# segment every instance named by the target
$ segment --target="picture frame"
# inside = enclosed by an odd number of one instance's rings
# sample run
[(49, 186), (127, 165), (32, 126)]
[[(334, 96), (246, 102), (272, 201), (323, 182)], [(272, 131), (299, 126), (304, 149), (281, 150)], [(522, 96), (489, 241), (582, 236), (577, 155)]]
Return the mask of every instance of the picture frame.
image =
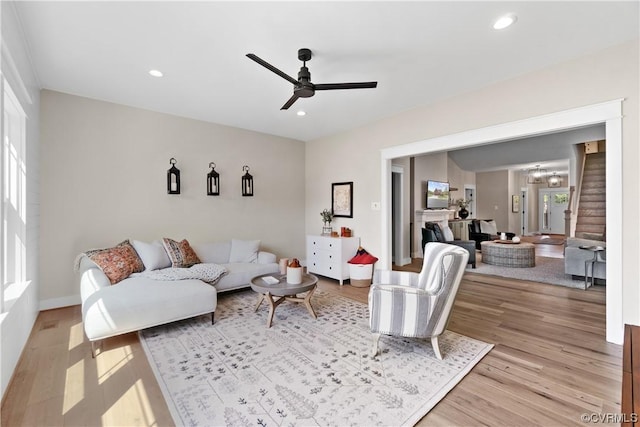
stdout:
[(521, 210), (519, 208), (520, 200), (518, 195), (512, 195), (512, 211), (513, 213), (517, 213)]
[(332, 193), (331, 204), (333, 217), (353, 218), (353, 182), (341, 182), (339, 183), (332, 183)]

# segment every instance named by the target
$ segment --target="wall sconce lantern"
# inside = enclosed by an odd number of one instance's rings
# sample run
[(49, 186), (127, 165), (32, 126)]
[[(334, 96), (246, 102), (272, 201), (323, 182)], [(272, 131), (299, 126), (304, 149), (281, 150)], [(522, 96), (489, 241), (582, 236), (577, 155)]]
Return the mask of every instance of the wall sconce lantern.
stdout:
[(180, 171), (175, 167), (176, 161), (175, 157), (170, 159), (171, 168), (167, 172), (167, 188), (168, 194), (180, 194)]
[(249, 166), (245, 165), (242, 170), (247, 172), (242, 176), (242, 196), (253, 196), (253, 191), (254, 187), (252, 174), (251, 176), (249, 173)]
[(212, 196), (218, 196), (220, 193), (219, 178), (219, 174), (215, 170), (215, 163), (211, 162), (210, 161), (209, 166), (211, 170), (207, 175), (207, 195)]

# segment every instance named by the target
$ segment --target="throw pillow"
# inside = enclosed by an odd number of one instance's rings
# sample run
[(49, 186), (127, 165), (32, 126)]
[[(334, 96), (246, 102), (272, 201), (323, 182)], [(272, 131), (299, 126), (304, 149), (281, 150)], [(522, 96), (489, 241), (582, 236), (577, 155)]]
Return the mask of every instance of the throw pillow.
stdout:
[(144, 270), (144, 265), (134, 248), (127, 239), (113, 248), (109, 248), (93, 250), (86, 252), (87, 257), (97, 264), (109, 279), (111, 284), (115, 284), (128, 277), (130, 274), (140, 272)]
[(151, 243), (134, 240), (133, 239), (131, 243), (144, 264), (146, 270), (153, 270), (171, 267), (171, 262), (164, 247), (160, 241), (155, 241)]
[(425, 222), (425, 227), (433, 232), (437, 242), (444, 242), (445, 238), (441, 229), (438, 223), (434, 222)]
[(185, 239), (179, 242), (173, 240), (168, 238), (163, 238), (162, 241), (165, 249), (171, 261), (172, 267), (177, 268), (187, 268), (192, 266), (201, 262), (195, 252), (191, 247), (188, 241)]
[(229, 258), (229, 263), (257, 263), (257, 256), (259, 249), (261, 241), (259, 240), (244, 240), (232, 239), (231, 246), (231, 250)]
[(491, 220), (493, 221), (480, 221), (480, 225), (481, 231), (482, 233), (486, 233), (490, 235), (497, 235), (497, 227), (495, 221)]
[(192, 245), (197, 255), (203, 263), (224, 264), (228, 264), (231, 250), (231, 241), (224, 241), (226, 242), (206, 243), (196, 244)]
[(447, 227), (442, 228), (442, 231), (444, 239), (445, 242), (449, 242), (454, 240), (454, 236), (453, 232), (450, 227), (446, 226)]

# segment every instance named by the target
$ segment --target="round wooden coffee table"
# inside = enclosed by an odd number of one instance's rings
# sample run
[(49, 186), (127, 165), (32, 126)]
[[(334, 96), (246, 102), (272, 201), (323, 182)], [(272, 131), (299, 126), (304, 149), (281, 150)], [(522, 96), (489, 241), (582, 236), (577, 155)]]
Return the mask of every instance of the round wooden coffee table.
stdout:
[[(255, 311), (257, 311), (263, 301), (266, 301), (270, 308), (267, 323), (267, 328), (271, 327), (275, 309), (279, 305), (283, 302), (287, 301), (304, 304), (311, 315), (315, 318), (318, 318), (311, 305), (311, 297), (315, 290), (318, 279), (313, 274), (302, 274), (302, 282), (299, 284), (291, 284), (286, 282), (287, 274), (265, 274), (251, 278), (251, 289), (260, 294), (260, 298), (256, 306)], [(303, 297), (298, 297), (298, 294), (306, 293)], [(277, 280), (276, 283), (273, 279)]]
[(535, 267), (535, 245), (527, 242), (514, 243), (509, 241), (481, 241), (482, 262), (487, 264), (499, 266), (520, 268), (527, 267)]

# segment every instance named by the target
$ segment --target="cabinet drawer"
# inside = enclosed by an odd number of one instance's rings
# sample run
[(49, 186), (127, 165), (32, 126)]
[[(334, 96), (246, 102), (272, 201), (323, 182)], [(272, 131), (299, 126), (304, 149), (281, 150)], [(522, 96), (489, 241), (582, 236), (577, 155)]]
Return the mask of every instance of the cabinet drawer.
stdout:
[(339, 239), (327, 237), (312, 237), (308, 239), (308, 249), (333, 250), (337, 250), (339, 251), (341, 247), (341, 243)]

